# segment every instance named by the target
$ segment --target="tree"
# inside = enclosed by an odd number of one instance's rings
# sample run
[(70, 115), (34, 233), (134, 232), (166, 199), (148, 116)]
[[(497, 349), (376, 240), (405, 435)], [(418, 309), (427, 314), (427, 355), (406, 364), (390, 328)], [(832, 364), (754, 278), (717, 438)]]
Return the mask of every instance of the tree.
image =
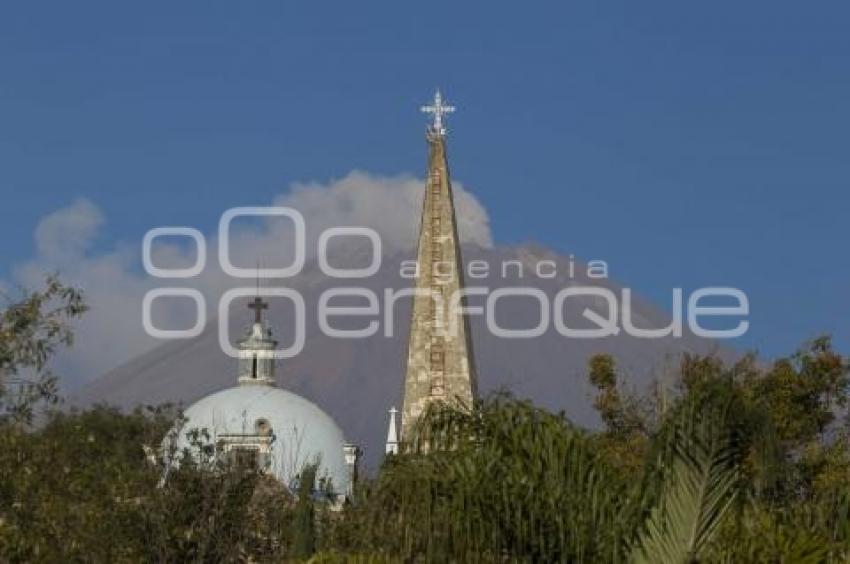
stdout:
[(658, 495), (647, 521), (642, 527), (632, 553), (632, 561), (639, 563), (674, 564), (699, 561), (705, 554), (726, 519), (739, 492), (739, 470), (745, 451), (741, 438), (741, 428), (735, 424), (735, 411), (740, 408), (740, 400), (731, 389), (717, 390), (709, 394), (693, 394), (685, 398), (668, 417), (663, 428), (655, 438), (656, 459), (650, 472), (661, 478), (657, 486)]
[(48, 362), (59, 346), (70, 346), (73, 341), (73, 333), (70, 322), (84, 313), (87, 307), (79, 290), (65, 285), (55, 276), (48, 276), (43, 290), (37, 291), (23, 291), (23, 295), (16, 300), (6, 295), (7, 306), (0, 313), (0, 422), (9, 421), (28, 423), (32, 422), (34, 406), (41, 400), (50, 404), (58, 401), (56, 378), (48, 368)]
[(316, 549), (316, 514), (313, 499), (313, 494), (315, 489), (317, 468), (315, 465), (308, 465), (301, 473), (298, 479), (298, 497), (294, 511), (294, 521), (292, 530), (293, 538), (293, 556), (304, 558), (312, 555)]
[(615, 362), (611, 355), (600, 354), (592, 357), (589, 361), (589, 370), (588, 377), (592, 385), (597, 388), (598, 392), (594, 400), (594, 405), (602, 420), (605, 430), (596, 437), (602, 454), (629, 476), (640, 470), (645, 458), (650, 434), (654, 424), (652, 419), (653, 405), (645, 398), (637, 397), (620, 389)]
[(203, 431), (197, 433), (199, 459), (186, 452), (164, 452), (151, 463), (142, 446), (159, 444), (180, 415), (168, 406), (125, 412), (99, 405), (84, 411), (46, 409), (37, 426), (8, 423), (29, 422), (38, 401), (56, 401), (55, 380), (46, 368), (57, 347), (71, 343), (70, 322), (85, 310), (80, 293), (51, 278), (43, 291), (27, 293), (0, 313), (0, 382), (3, 386), (0, 432), (0, 561), (237, 561), (388, 562), (403, 561), (654, 562), (674, 564), (697, 562), (845, 562), (850, 560), (850, 427), (843, 413), (848, 403), (848, 362), (822, 337), (789, 357), (764, 366), (749, 355), (729, 365), (712, 356), (684, 356), (677, 385), (660, 410), (656, 398), (636, 396), (621, 387), (613, 358), (601, 355), (590, 360), (588, 377), (599, 392), (594, 401), (604, 427), (598, 431), (579, 428), (565, 417), (498, 393), (471, 406), (434, 403), (418, 420), (402, 454), (388, 457), (374, 479), (355, 483), (355, 498), (338, 513), (330, 512), (316, 484), (316, 467), (305, 468), (293, 492), (256, 468), (229, 465)]

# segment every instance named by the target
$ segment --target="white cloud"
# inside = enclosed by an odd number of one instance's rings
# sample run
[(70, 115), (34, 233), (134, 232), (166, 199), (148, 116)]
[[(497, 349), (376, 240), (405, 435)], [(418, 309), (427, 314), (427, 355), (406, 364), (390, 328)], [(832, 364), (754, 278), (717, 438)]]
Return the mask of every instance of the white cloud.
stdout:
[(39, 221), (35, 231), (36, 246), (39, 256), (54, 262), (65, 263), (75, 260), (84, 254), (89, 247), (98, 229), (103, 224), (103, 216), (100, 210), (92, 203), (83, 199), (79, 199), (71, 205), (46, 216)]
[[(141, 242), (117, 243), (105, 252), (95, 252), (91, 245), (104, 222), (103, 214), (96, 205), (86, 200), (78, 200), (69, 206), (45, 216), (35, 228), (37, 256), (13, 269), (14, 283), (35, 288), (43, 281), (44, 273), (58, 271), (63, 280), (84, 290), (91, 309), (78, 324), (76, 346), (58, 356), (57, 368), (68, 390), (162, 343), (146, 336), (141, 323), (141, 302), (146, 290), (163, 285), (164, 280), (152, 279), (141, 270)], [(296, 208), (304, 215), (307, 226), (307, 258), (315, 256), (316, 242), (321, 231), (332, 226), (369, 226), (380, 234), (386, 255), (414, 249), (422, 204), (423, 180), (407, 175), (387, 177), (356, 171), (341, 179), (326, 183), (295, 184), (290, 191), (272, 199), (272, 204)], [(251, 266), (260, 258), (269, 266), (288, 259), (292, 229), (286, 222), (270, 220), (257, 227), (235, 226), (231, 238), (231, 257), (242, 257), (242, 266)], [(463, 242), (489, 247), (492, 241), (486, 209), (460, 183), (454, 183), (460, 237)], [(245, 284), (226, 277), (217, 265), (217, 236), (207, 233), (208, 248), (207, 266), (202, 274), (186, 283), (205, 293), (210, 310), (226, 288)], [(164, 240), (156, 243), (153, 260), (159, 266), (189, 265), (194, 259), (193, 249)], [(181, 319), (185, 310), (173, 308), (163, 311), (157, 322), (163, 326), (175, 327), (191, 325), (191, 320)]]
[[(408, 175), (389, 177), (381, 177), (358, 171), (354, 171), (345, 177), (328, 185), (315, 184), (296, 184), (290, 193), (278, 198), (274, 204), (297, 208), (308, 220), (308, 249), (315, 248), (315, 241), (323, 230), (332, 226), (348, 225), (367, 226), (377, 230), (385, 248), (390, 253), (414, 248), (422, 206), (423, 190), (423, 181)], [(463, 188), (463, 184), (455, 182), (453, 186), (461, 239), (463, 243), (489, 247), (493, 245), (486, 211), (474, 196)]]

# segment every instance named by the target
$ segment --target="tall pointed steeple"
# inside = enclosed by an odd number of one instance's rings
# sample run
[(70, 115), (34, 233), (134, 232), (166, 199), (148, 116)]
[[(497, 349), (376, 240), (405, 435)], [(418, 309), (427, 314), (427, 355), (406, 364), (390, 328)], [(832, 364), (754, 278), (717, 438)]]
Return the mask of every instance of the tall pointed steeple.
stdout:
[(462, 312), (466, 302), (459, 292), (464, 288), (463, 267), (451, 184), (446, 154), (444, 115), (456, 109), (445, 104), (438, 90), (432, 105), (422, 106), (422, 111), (433, 115), (433, 122), (426, 134), (429, 148), (428, 172), (421, 219), (417, 254), (418, 274), (415, 285), (405, 381), (401, 439), (406, 440), (409, 429), (428, 404), (435, 401), (471, 403), (476, 396), (476, 378), (473, 351), (468, 319)]

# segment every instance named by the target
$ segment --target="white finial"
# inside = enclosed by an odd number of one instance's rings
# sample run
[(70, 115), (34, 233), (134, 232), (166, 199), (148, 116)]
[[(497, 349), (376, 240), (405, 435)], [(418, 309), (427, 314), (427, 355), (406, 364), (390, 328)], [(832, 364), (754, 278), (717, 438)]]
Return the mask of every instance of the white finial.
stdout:
[(446, 134), (446, 130), (443, 124), (443, 115), (454, 112), (456, 108), (454, 106), (446, 105), (443, 102), (442, 96), (438, 88), (435, 94), (433, 104), (424, 106), (421, 107), (421, 111), (429, 114), (433, 114), (433, 122), (431, 129), (433, 132), (441, 136)]
[(398, 444), (396, 420), (397, 409), (393, 406), (389, 411), (390, 416), (386, 447), (386, 454), (398, 454)]

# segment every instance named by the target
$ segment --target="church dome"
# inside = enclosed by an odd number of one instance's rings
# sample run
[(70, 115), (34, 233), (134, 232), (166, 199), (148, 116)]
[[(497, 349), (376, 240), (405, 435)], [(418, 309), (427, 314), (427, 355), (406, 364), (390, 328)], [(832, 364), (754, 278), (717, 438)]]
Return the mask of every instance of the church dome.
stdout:
[(350, 472), (345, 459), (343, 434), (332, 418), (313, 403), (293, 393), (272, 386), (242, 385), (215, 393), (200, 400), (185, 411), (186, 420), (175, 443), (178, 449), (192, 449), (190, 437), (193, 429), (207, 429), (210, 441), (225, 452), (247, 452), (256, 456), (261, 467), (289, 487), (307, 464), (315, 464), (319, 467), (317, 477), (329, 479), (332, 491), (337, 494), (345, 494), (349, 488)]
[(239, 358), (237, 373), (237, 386), (209, 395), (189, 407), (184, 413), (185, 421), (167, 437), (165, 446), (175, 446), (180, 453), (185, 449), (197, 456), (197, 438), (203, 445), (207, 438), (197, 432), (206, 432), (218, 458), (241, 464), (249, 464), (275, 477), (286, 486), (294, 489), (294, 482), (308, 465), (317, 465), (316, 479), (330, 486), (331, 492), (339, 497), (348, 494), (359, 450), (356, 446), (345, 444), (342, 432), (330, 416), (313, 403), (293, 393), (276, 387), (274, 351), (277, 344), (262, 318), (262, 310), (269, 306), (257, 297), (249, 307), (255, 310), (255, 322), (244, 338), (238, 342)]

